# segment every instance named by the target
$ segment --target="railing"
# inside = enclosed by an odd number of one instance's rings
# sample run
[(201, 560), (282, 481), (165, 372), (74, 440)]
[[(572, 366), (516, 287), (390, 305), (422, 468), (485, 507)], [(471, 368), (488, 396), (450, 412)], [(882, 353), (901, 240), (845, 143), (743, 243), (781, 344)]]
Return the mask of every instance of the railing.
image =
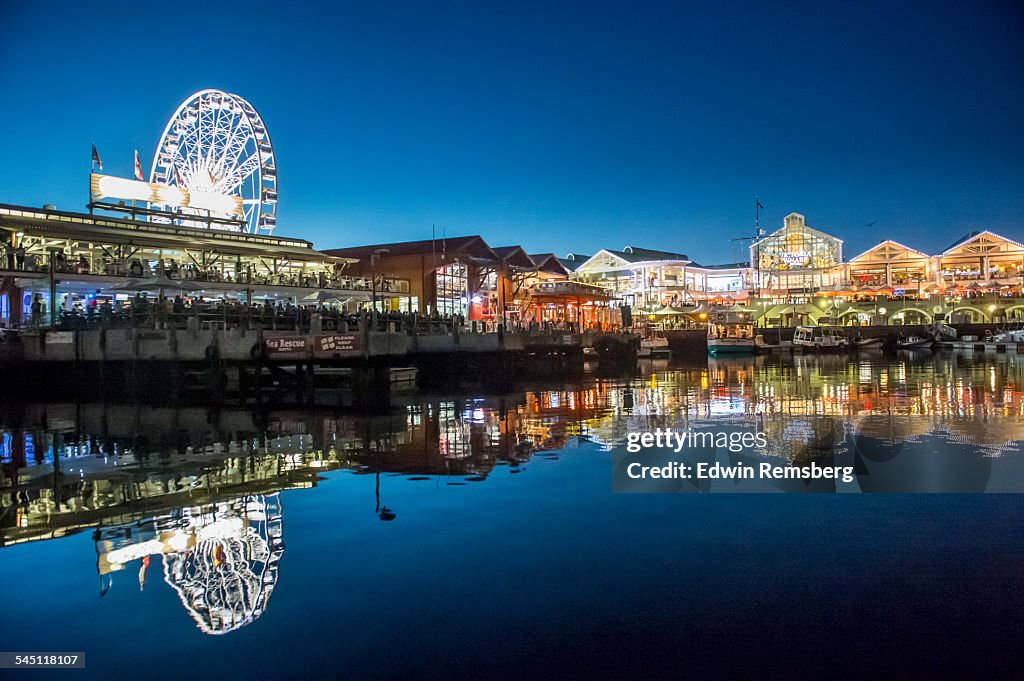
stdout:
[[(371, 278), (320, 273), (307, 274), (293, 273), (267, 274), (262, 273), (249, 276), (247, 272), (227, 272), (214, 268), (204, 268), (188, 265), (165, 269), (164, 276), (173, 281), (229, 284), (242, 288), (249, 286), (278, 286), (371, 292), (374, 288)], [(93, 272), (89, 264), (80, 262), (57, 262), (55, 273), (63, 275), (98, 276), (139, 279), (155, 278), (157, 274), (146, 264), (136, 261), (130, 264), (122, 262), (109, 262), (103, 265), (102, 271)], [(4, 257), (0, 253), (0, 271), (49, 273), (49, 265), (44, 261), (40, 263), (38, 257), (31, 255), (19, 260)], [(410, 289), (410, 280), (381, 276), (376, 277), (376, 291), (382, 294), (391, 293), (408, 293)]]
[(609, 296), (613, 295), (610, 290), (602, 286), (575, 281), (538, 282), (529, 288), (531, 295), (541, 295), (545, 294), (552, 295), (571, 295), (576, 294)]

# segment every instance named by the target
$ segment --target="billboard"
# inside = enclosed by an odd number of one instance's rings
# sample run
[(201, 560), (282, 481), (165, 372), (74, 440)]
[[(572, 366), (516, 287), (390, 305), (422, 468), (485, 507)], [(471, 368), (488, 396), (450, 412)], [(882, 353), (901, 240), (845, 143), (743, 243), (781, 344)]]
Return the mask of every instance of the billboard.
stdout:
[(107, 198), (145, 202), (152, 205), (208, 211), (214, 215), (244, 217), (243, 201), (240, 196), (194, 190), (180, 187), (140, 181), (92, 173), (90, 177), (90, 184), (92, 200), (101, 200)]

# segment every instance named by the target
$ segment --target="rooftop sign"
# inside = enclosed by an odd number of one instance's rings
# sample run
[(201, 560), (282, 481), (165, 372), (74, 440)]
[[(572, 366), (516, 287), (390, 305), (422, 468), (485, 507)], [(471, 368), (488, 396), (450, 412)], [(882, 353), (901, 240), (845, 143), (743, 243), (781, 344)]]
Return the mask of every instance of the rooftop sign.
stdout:
[(182, 208), (194, 211), (207, 211), (213, 214), (228, 217), (244, 217), (242, 197), (205, 191), (189, 190), (185, 188), (91, 173), (90, 178), (90, 188), (93, 201), (108, 198), (144, 202), (156, 206), (164, 206), (174, 209)]

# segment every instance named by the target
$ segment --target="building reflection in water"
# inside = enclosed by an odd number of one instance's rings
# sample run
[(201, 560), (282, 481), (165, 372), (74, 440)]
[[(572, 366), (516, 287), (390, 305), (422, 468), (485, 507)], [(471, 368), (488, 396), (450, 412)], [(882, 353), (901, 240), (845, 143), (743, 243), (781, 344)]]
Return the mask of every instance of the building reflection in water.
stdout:
[[(854, 359), (835, 356), (757, 357), (672, 368), (658, 363), (644, 365), (636, 379), (593, 379), (571, 388), (462, 399), (417, 398), (387, 414), (373, 416), (307, 411), (208, 410), (109, 404), (6, 405), (0, 408), (0, 541), (4, 545), (63, 536), (87, 529), (95, 534), (102, 593), (119, 572), (138, 573), (140, 586), (161, 561), (165, 578), (202, 631), (212, 634), (227, 633), (261, 616), (273, 591), (283, 550), (280, 490), (317, 486), (326, 471), (341, 470), (377, 478), (365, 507), (387, 522), (413, 510), (388, 507), (384, 486), (389, 475), (434, 476), (453, 485), (481, 483), (498, 470), (518, 474), (534, 456), (555, 457), (585, 441), (601, 451), (620, 447), (629, 431), (730, 425), (765, 433), (768, 447), (749, 454), (800, 464), (832, 457), (853, 457), (865, 491), (887, 489), (887, 476), (912, 474), (941, 487), (944, 477), (978, 481), (970, 488), (985, 489), (992, 460), (1018, 448), (1024, 437), (1024, 363), (1014, 355), (980, 358), (931, 354)], [(938, 472), (933, 461), (906, 454), (934, 451), (939, 444), (975, 455)]]

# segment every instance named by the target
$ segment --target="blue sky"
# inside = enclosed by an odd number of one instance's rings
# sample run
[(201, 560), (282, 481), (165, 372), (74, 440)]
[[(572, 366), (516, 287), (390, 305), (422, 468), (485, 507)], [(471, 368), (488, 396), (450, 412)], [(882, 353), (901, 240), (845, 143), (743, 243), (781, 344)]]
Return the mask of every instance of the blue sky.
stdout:
[(131, 176), (133, 149), (138, 148), (147, 168), (166, 120), (186, 96), (207, 86), (239, 93), (260, 110), (275, 143), (281, 184), (278, 230), (325, 248), (430, 237), (432, 224), (452, 235), (480, 233), (492, 244), (521, 243), (530, 251), (585, 252), (628, 244), (682, 251), (702, 262), (731, 261), (742, 253), (731, 239), (751, 233), (755, 193), (766, 207), (763, 223), (774, 229), (791, 210), (806, 214), (809, 224), (845, 238), (849, 256), (887, 236), (932, 252), (970, 229), (988, 228), (1024, 240), (1024, 5), (1012, 2), (940, 3), (517, 3), (372, 2), (293, 6), (283, 2), (197, 5), (20, 2), (0, 1), (0, 202), (84, 208), (90, 142), (96, 140), (108, 172)]

